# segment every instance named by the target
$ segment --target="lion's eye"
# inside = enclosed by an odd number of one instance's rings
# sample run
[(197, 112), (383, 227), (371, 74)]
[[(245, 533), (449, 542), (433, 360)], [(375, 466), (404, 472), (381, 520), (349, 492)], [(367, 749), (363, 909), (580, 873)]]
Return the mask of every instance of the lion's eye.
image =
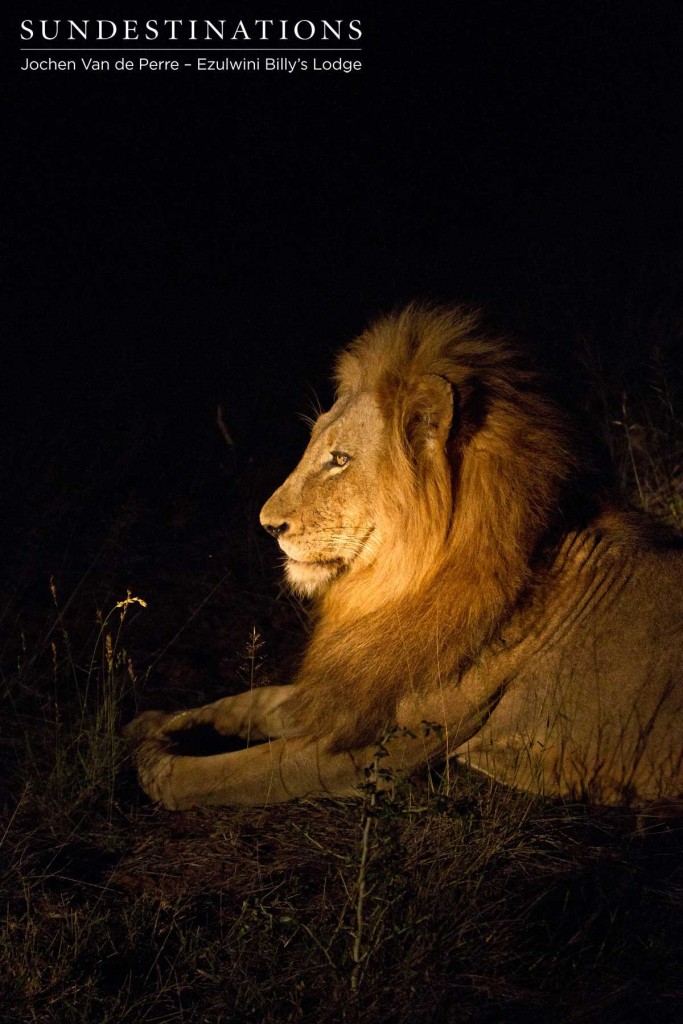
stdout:
[(332, 451), (330, 453), (333, 467), (343, 467), (351, 460), (351, 456), (344, 452), (340, 451)]

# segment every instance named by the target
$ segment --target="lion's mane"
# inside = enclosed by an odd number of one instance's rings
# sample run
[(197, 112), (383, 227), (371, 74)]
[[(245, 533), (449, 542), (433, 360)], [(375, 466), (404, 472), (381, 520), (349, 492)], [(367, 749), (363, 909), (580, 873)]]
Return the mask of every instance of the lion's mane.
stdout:
[[(570, 493), (576, 492), (581, 466), (567, 418), (549, 398), (542, 379), (513, 345), (481, 332), (476, 315), (463, 310), (414, 305), (377, 321), (340, 355), (336, 369), (338, 395), (370, 390), (377, 396), (385, 423), (388, 451), (377, 486), (377, 512), (382, 540), (372, 564), (333, 582), (315, 609), (315, 628), (287, 709), (297, 734), (329, 738), (332, 750), (355, 749), (372, 742), (396, 721), (397, 704), (404, 695), (455, 680), (495, 636), (532, 581), (539, 555), (566, 514)], [(454, 408), (450, 427), (434, 452), (429, 388), (424, 385), (431, 375), (450, 383)]]

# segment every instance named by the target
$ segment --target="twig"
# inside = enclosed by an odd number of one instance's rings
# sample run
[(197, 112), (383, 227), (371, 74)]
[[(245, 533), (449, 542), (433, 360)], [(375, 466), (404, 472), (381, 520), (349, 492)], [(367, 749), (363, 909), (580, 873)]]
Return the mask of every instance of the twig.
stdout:
[(234, 448), (234, 442), (227, 428), (223, 415), (223, 409), (220, 403), (217, 407), (217, 425), (225, 441), (226, 445), (230, 448)]
[(355, 993), (359, 988), (361, 964), (364, 958), (361, 954), (364, 922), (364, 904), (366, 893), (366, 878), (370, 841), (370, 832), (373, 821), (377, 798), (376, 782), (377, 778), (377, 759), (375, 758), (372, 768), (373, 782), (369, 802), (364, 803), (364, 822), (361, 846), (361, 857), (358, 876), (358, 887), (356, 903), (356, 927), (352, 952), (352, 958), (354, 965), (351, 976), (351, 988)]

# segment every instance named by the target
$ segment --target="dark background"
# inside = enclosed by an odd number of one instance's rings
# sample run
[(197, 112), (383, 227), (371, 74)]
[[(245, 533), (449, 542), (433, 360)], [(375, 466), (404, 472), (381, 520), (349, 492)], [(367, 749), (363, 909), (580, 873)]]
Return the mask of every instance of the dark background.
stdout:
[[(5, 471), (44, 480), (45, 493), (66, 493), (101, 474), (100, 504), (146, 494), (152, 516), (172, 478), (216, 498), (216, 516), (230, 496), (209, 465), (220, 447), (232, 475), (246, 465), (264, 467), (253, 494), (254, 509), (293, 462), (306, 434), (294, 413), (309, 410), (313, 388), (326, 403), (331, 354), (374, 314), (416, 297), (485, 305), (497, 325), (526, 333), (570, 381), (570, 359), (588, 334), (617, 381), (635, 383), (654, 339), (676, 359), (676, 332), (652, 326), (680, 323), (682, 203), (680, 141), (683, 107), (683, 11), (674, 3), (575, 2), (559, 3), (428, 3), (326, 2), (322, 4), (209, 4), (160, 10), (148, 5), (124, 13), (139, 17), (362, 17), (363, 72), (357, 75), (19, 73), (19, 18), (7, 22), (9, 181), (4, 229), (11, 301), (3, 357), (8, 418)], [(23, 10), (21, 16), (121, 17), (98, 2), (97, 9)], [(14, 485), (4, 515), (25, 520), (37, 498)], [(219, 401), (236, 447), (228, 453), (214, 423)]]

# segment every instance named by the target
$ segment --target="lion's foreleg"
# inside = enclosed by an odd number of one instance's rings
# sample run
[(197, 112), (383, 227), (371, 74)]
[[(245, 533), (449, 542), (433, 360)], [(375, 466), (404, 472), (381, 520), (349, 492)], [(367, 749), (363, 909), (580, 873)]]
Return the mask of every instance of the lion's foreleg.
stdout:
[(267, 742), (237, 752), (199, 757), (183, 757), (171, 753), (163, 737), (147, 739), (135, 750), (134, 757), (141, 786), (152, 799), (160, 802), (170, 809), (181, 809), (196, 805), (263, 805), (283, 802), (299, 797), (344, 796), (353, 795), (364, 777), (365, 758), (348, 753), (328, 754), (319, 742), (298, 739)]
[(331, 754), (325, 740), (317, 741), (305, 738), (279, 739), (234, 752), (200, 757), (181, 756), (172, 752), (168, 732), (143, 741), (133, 754), (142, 787), (153, 800), (160, 801), (169, 809), (183, 809), (194, 805), (229, 804), (257, 805), (283, 802), (302, 797), (341, 797), (359, 794), (358, 785), (373, 780), (382, 788), (391, 787), (400, 776), (427, 761), (443, 747), (442, 740), (432, 732), (427, 736), (401, 730), (382, 744), (378, 743), (359, 750)]

